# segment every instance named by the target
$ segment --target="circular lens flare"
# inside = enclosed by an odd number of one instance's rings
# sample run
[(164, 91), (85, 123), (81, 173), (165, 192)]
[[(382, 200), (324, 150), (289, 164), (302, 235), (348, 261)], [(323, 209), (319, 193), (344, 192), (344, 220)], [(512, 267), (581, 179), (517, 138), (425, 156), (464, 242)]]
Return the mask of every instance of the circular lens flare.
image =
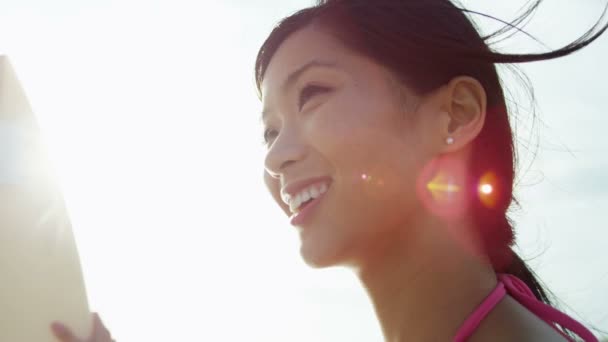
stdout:
[(478, 183), (478, 195), (480, 200), (482, 204), (489, 208), (493, 208), (496, 206), (498, 199), (498, 179), (495, 173), (490, 171), (485, 173), (480, 179)]
[(492, 185), (490, 184), (481, 184), (480, 188), (480, 192), (483, 194), (488, 195), (492, 193), (493, 189)]

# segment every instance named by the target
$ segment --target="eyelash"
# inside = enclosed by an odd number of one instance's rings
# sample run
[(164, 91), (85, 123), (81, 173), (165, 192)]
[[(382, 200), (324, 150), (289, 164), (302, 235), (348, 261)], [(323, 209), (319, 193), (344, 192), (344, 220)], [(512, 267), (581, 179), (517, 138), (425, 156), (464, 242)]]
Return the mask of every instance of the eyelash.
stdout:
[[(309, 100), (316, 95), (328, 92), (332, 89), (324, 86), (316, 85), (308, 85), (303, 87), (299, 94), (298, 101), (298, 107), (300, 111), (305, 103)], [(273, 129), (268, 128), (264, 130), (263, 137), (263, 144), (268, 145), (271, 141), (272, 137), (269, 137), (271, 133), (275, 132), (275, 138), (278, 133), (277, 131)]]
[(269, 136), (271, 132), (277, 132), (275, 135), (275, 138), (278, 133), (277, 131), (273, 129), (267, 128), (266, 130), (265, 128), (263, 135), (263, 139), (262, 143), (265, 145), (267, 145), (270, 143), (271, 139)]
[(305, 103), (310, 99), (316, 95), (329, 92), (331, 88), (323, 86), (317, 85), (308, 85), (304, 87), (303, 87), (299, 94), (298, 101), (298, 106), (299, 110), (301, 110)]

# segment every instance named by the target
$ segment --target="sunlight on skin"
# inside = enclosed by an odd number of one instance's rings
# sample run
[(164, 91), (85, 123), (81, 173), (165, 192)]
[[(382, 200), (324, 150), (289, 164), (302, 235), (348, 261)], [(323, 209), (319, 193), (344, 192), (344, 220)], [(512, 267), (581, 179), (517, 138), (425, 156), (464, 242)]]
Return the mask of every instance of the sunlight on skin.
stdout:
[[(51, 15), (36, 7), (9, 14), (2, 8), (0, 38), (4, 52), (9, 53), (32, 101), (68, 203), (81, 256), (90, 302), (118, 340), (149, 341), (239, 340), (268, 341), (377, 341), (381, 338), (369, 304), (349, 274), (306, 269), (297, 254), (299, 241), (265, 192), (259, 174), (263, 153), (252, 147), (259, 139), (252, 71), (253, 58), (262, 40), (280, 17), (312, 3), (308, 0), (261, 2), (228, 1), (184, 9), (180, 0), (160, 7), (159, 2), (116, 1), (116, 6), (83, 7), (74, 16), (74, 2), (54, 1)], [(440, 215), (449, 219), (457, 214), (433, 203), (432, 199), (462, 194), (462, 183), (449, 181), (450, 167), (420, 180), (420, 197)], [(478, 195), (484, 205), (492, 207), (501, 188), (490, 172), (479, 180)], [(391, 186), (376, 170), (361, 170), (356, 176), (372, 194), (376, 186)], [(590, 282), (586, 272), (564, 279), (562, 270), (555, 270), (553, 280), (564, 292), (578, 284)], [(582, 311), (597, 304), (595, 319), (602, 318), (602, 300), (583, 302), (601, 293), (591, 289), (570, 305)], [(552, 217), (524, 224), (521, 233), (537, 244), (536, 227)], [(543, 121), (566, 116), (547, 107), (539, 95), (539, 107), (547, 110)], [(563, 33), (558, 29), (540, 35), (542, 39), (558, 39)], [(568, 31), (577, 33), (590, 21), (582, 20)], [(466, 1), (478, 9), (490, 5), (485, 1)], [(518, 8), (522, 1), (504, 2), (499, 6)], [(464, 199), (455, 207), (460, 211), (468, 204)], [(493, 11), (504, 18), (511, 18), (507, 12)], [(555, 132), (558, 136), (570, 132), (560, 128)], [(543, 194), (534, 203), (545, 205)], [(562, 254), (571, 255), (569, 244)], [(554, 73), (546, 76), (554, 84)], [(542, 260), (554, 260), (549, 253)], [(560, 38), (553, 46), (568, 40)]]

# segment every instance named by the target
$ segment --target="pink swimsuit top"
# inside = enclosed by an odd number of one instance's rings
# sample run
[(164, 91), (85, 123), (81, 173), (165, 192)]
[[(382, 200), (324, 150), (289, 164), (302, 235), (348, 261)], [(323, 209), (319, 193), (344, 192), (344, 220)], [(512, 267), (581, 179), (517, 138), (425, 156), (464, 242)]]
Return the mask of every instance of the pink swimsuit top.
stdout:
[(533, 313), (546, 322), (567, 339), (569, 341), (573, 341), (555, 326), (557, 324), (576, 334), (586, 342), (598, 342), (598, 339), (587, 329), (581, 324), (567, 315), (544, 303), (538, 300), (524, 282), (512, 275), (508, 274), (498, 274), (498, 283), (496, 287), (473, 313), (468, 317), (455, 336), (454, 342), (464, 342), (470, 337), (481, 322), (500, 301), (507, 293)]

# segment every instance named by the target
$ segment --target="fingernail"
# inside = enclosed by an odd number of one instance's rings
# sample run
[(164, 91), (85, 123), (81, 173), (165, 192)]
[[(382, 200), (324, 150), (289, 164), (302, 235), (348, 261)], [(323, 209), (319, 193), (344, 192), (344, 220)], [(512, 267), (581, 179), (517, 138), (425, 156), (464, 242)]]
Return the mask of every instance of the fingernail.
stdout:
[(62, 324), (57, 322), (53, 322), (51, 325), (51, 327), (53, 331), (56, 335), (63, 336), (65, 336), (67, 333), (67, 328)]

